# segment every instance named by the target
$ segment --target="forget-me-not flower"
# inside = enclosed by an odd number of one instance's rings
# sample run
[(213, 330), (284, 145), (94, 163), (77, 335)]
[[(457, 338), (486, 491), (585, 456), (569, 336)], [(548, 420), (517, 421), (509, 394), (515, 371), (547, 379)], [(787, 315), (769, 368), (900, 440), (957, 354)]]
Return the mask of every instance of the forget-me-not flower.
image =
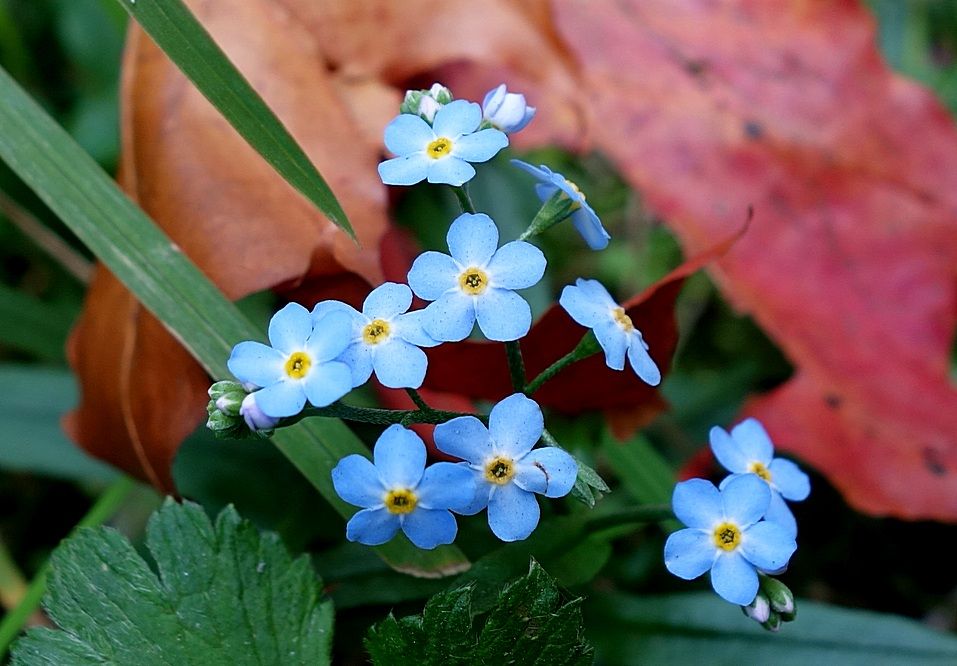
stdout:
[(363, 508), (347, 522), (347, 539), (369, 545), (379, 545), (391, 540), (400, 528), (418, 548), (429, 549), (453, 542), (457, 532), (456, 520), (449, 510), (465, 506), (471, 501), (475, 491), (475, 483), (472, 475), (458, 464), (442, 462), (426, 467), (426, 448), (419, 435), (399, 425), (392, 425), (384, 431), (375, 444), (372, 462), (357, 453), (342, 459), (332, 471), (333, 484), (337, 493), (344, 501)]
[(485, 96), (482, 104), (483, 118), (494, 127), (506, 133), (512, 133), (520, 131), (531, 121), (537, 109), (528, 105), (523, 94), (509, 93), (505, 84), (502, 84), (488, 92)]
[(307, 401), (318, 407), (324, 407), (339, 399), (353, 388), (351, 371), (347, 365), (335, 360), (350, 343), (352, 323), (345, 313), (331, 313), (314, 327), (312, 317), (307, 309), (296, 303), (290, 303), (277, 312), (270, 321), (267, 331), (271, 346), (251, 341), (241, 342), (234, 347), (227, 364), (229, 369), (241, 382), (261, 388), (256, 394), (255, 402), (264, 415), (275, 418), (293, 416), (301, 411)]
[(498, 249), (498, 229), (490, 217), (484, 214), (464, 213), (454, 220), (446, 236), (451, 256), (433, 251), (426, 252), (417, 257), (408, 275), (409, 284), (415, 294), (425, 300), (434, 301), (424, 310), (423, 325), (429, 335), (440, 341), (461, 341), (470, 334), (476, 320), (485, 336), (490, 340), (503, 341), (515, 340), (527, 334), (531, 324), (531, 311), (527, 302), (513, 290), (532, 287), (542, 278), (546, 265), (545, 257), (538, 248), (524, 241), (512, 241)]
[(256, 402), (256, 392), (246, 394), (240, 405), (239, 414), (243, 418), (250, 431), (255, 432), (273, 429), (278, 423), (280, 419), (271, 417), (265, 414)]
[(560, 174), (552, 171), (545, 164), (538, 167), (513, 158), (512, 163), (532, 175), (539, 180), (535, 187), (536, 193), (540, 200), (544, 202), (551, 198), (556, 192), (560, 191), (572, 201), (571, 222), (591, 250), (603, 250), (609, 244), (610, 236), (604, 228), (598, 216), (587, 202), (586, 198), (577, 185)]
[(488, 506), (488, 521), (493, 533), (505, 542), (525, 539), (534, 531), (540, 519), (540, 509), (534, 492), (553, 498), (562, 497), (569, 493), (576, 480), (578, 465), (572, 456), (559, 448), (551, 447), (532, 449), (542, 436), (544, 425), (541, 409), (536, 402), (517, 392), (496, 404), (490, 412), (488, 428), (477, 418), (470, 416), (458, 417), (435, 427), (434, 436), (437, 449), (463, 460), (462, 468), (469, 470), (478, 488), (471, 504), (456, 511), (469, 516)]
[(767, 485), (754, 475), (743, 475), (731, 480), (720, 490), (704, 479), (693, 479), (676, 484), (672, 502), (675, 516), (689, 527), (671, 534), (666, 542), (664, 552), (666, 568), (673, 574), (689, 581), (710, 570), (712, 586), (717, 594), (727, 601), (744, 606), (751, 604), (760, 586), (757, 571), (776, 571), (784, 568), (797, 546), (793, 537), (778, 523), (762, 520), (770, 501), (770, 491)]
[(732, 474), (722, 483), (722, 487), (732, 479), (741, 474), (755, 474), (767, 483), (771, 491), (771, 499), (766, 519), (780, 524), (794, 537), (797, 533), (797, 525), (794, 516), (784, 500), (798, 501), (806, 499), (810, 492), (810, 478), (791, 461), (774, 457), (774, 448), (770, 438), (761, 423), (753, 418), (748, 418), (733, 428), (729, 433), (717, 425), (710, 430), (710, 444), (716, 459)]
[(462, 100), (457, 100), (437, 109), (431, 126), (418, 115), (400, 114), (387, 125), (384, 136), (386, 147), (398, 157), (379, 163), (378, 170), (383, 183), (391, 185), (412, 185), (423, 180), (433, 183), (444, 183), (459, 187), (476, 174), (470, 162), (484, 162), (490, 159), (509, 143), (506, 135), (497, 129), (477, 130), (482, 121), (482, 111), (478, 104)]
[(661, 379), (660, 371), (648, 352), (648, 346), (626, 312), (610, 295), (599, 281), (578, 278), (574, 286), (568, 285), (563, 290), (558, 302), (577, 323), (592, 329), (605, 354), (607, 367), (617, 370), (623, 370), (626, 353), (632, 368), (641, 379), (653, 387), (659, 384)]
[(351, 367), (353, 387), (357, 387), (367, 382), (373, 371), (381, 383), (390, 388), (420, 388), (424, 379), (427, 366), (426, 354), (418, 347), (430, 347), (440, 344), (424, 332), (421, 322), (423, 311), (407, 312), (412, 302), (412, 292), (407, 285), (387, 282), (374, 289), (366, 298), (361, 312), (340, 301), (323, 301), (314, 307), (313, 316), (317, 321), (331, 312), (345, 312), (352, 321), (350, 344), (338, 359)]

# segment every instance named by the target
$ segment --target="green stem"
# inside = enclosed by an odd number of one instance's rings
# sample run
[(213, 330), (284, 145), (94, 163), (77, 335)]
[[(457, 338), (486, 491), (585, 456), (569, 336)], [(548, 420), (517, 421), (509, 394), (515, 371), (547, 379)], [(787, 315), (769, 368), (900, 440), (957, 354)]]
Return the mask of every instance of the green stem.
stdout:
[[(51, 566), (48, 559), (33, 579), (18, 606), (5, 616), (0, 624), (0, 657), (5, 655), (10, 645), (16, 638), (29, 618), (38, 608), (47, 588), (47, 577)], [(101, 525), (114, 515), (137, 483), (128, 477), (121, 477), (110, 485), (97, 500), (72, 531), (71, 535), (81, 528)]]
[(464, 186), (453, 186), (452, 189), (456, 196), (463, 211), (463, 212), (472, 214), (476, 213), (476, 210), (467, 191)]
[(505, 342), (505, 347), (509, 368), (512, 385), (515, 391), (519, 392), (523, 392), (526, 380), (525, 367), (521, 349), (518, 341)]
[(413, 424), (438, 424), (462, 416), (478, 416), (473, 414), (430, 409), (400, 410), (356, 407), (337, 403), (322, 408), (308, 407), (298, 415), (282, 421), (282, 425), (290, 425), (304, 418), (313, 416), (330, 417), (381, 425), (400, 424), (405, 426)]
[(570, 352), (553, 363), (543, 371), (523, 389), (527, 395), (532, 395), (545, 383), (565, 368), (573, 363), (588, 357), (601, 350), (593, 333), (589, 331), (581, 340), (577, 346)]
[(425, 401), (422, 397), (417, 390), (410, 388), (406, 388), (407, 393), (419, 410), (426, 411), (434, 411)]
[(560, 190), (544, 202), (528, 227), (518, 238), (518, 240), (526, 240), (531, 237), (538, 235), (570, 216), (573, 212), (573, 202)]
[(593, 518), (586, 522), (585, 532), (593, 532), (612, 527), (633, 523), (640, 523), (661, 522), (675, 518), (670, 505), (664, 504), (652, 504), (631, 507)]
[(26, 581), (2, 539), (0, 537), (0, 604), (6, 609), (14, 608), (20, 602), (27, 588)]

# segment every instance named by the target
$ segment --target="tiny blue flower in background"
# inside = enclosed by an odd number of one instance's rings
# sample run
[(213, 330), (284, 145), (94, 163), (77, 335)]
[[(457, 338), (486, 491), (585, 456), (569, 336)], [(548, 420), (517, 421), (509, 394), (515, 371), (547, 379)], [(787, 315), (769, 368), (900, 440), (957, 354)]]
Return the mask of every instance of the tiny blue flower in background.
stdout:
[(773, 456), (774, 450), (771, 440), (761, 423), (755, 419), (748, 418), (733, 428), (730, 433), (717, 426), (713, 427), (710, 432), (711, 449), (719, 462), (732, 474), (722, 483), (722, 487), (732, 479), (741, 474), (755, 474), (766, 482), (771, 490), (771, 499), (766, 519), (780, 524), (794, 537), (797, 533), (796, 520), (784, 500), (798, 501), (806, 499), (810, 492), (810, 478), (793, 462)]
[(443, 183), (459, 186), (475, 176), (475, 170), (468, 162), (486, 162), (508, 144), (507, 135), (496, 129), (477, 130), (482, 120), (482, 112), (478, 104), (458, 99), (436, 110), (432, 125), (417, 115), (401, 114), (391, 121), (384, 131), (385, 146), (398, 157), (379, 163), (378, 170), (383, 183), (391, 185), (412, 185), (423, 180), (433, 183)]
[(543, 413), (537, 403), (521, 394), (514, 394), (495, 405), (491, 411), (487, 428), (479, 419), (471, 416), (458, 417), (435, 427), (434, 435), (437, 449), (466, 461), (460, 465), (474, 477), (477, 489), (470, 505), (456, 511), (470, 516), (488, 506), (488, 519), (492, 532), (503, 541), (525, 540), (534, 530), (540, 519), (540, 508), (533, 492), (553, 498), (562, 497), (569, 493), (577, 477), (577, 464), (574, 458), (563, 450), (553, 447), (532, 448), (540, 439), (544, 429)]
[(361, 313), (345, 303), (337, 301), (325, 301), (315, 305), (313, 316), (316, 322), (331, 312), (345, 312), (353, 322), (348, 348), (337, 358), (351, 367), (353, 388), (364, 384), (374, 372), (381, 383), (390, 388), (420, 388), (426, 374), (427, 358), (419, 347), (431, 347), (440, 343), (424, 332), (421, 322), (423, 311), (407, 313), (412, 301), (412, 292), (408, 286), (391, 282), (380, 285), (367, 296)]
[(770, 491), (767, 485), (754, 475), (743, 475), (731, 480), (721, 491), (704, 479), (693, 479), (675, 485), (672, 504), (675, 514), (687, 527), (670, 535), (666, 542), (664, 552), (666, 567), (672, 574), (689, 581), (710, 570), (712, 586), (717, 594), (731, 603), (747, 606), (755, 599), (759, 585), (758, 571), (776, 571), (784, 568), (797, 546), (792, 536), (777, 523), (762, 520), (770, 501)]
[(556, 192), (561, 191), (573, 201), (571, 222), (591, 250), (603, 250), (608, 245), (610, 237), (594, 210), (587, 204), (585, 195), (581, 192), (577, 185), (560, 174), (552, 171), (545, 164), (538, 167), (513, 158), (512, 163), (541, 181), (535, 186), (536, 194), (543, 203), (553, 196)]
[(440, 462), (426, 468), (426, 447), (417, 434), (399, 425), (392, 425), (383, 432), (374, 446), (374, 463), (357, 453), (343, 458), (332, 471), (333, 484), (338, 495), (346, 502), (363, 508), (347, 522), (347, 539), (369, 545), (379, 545), (391, 540), (400, 528), (418, 548), (432, 549), (439, 545), (452, 543), (457, 533), (456, 520), (449, 510), (468, 505), (475, 493), (475, 482), (471, 473), (456, 463)]
[(640, 378), (651, 386), (659, 385), (661, 378), (660, 371), (648, 352), (648, 346), (624, 309), (614, 301), (606, 289), (597, 281), (578, 278), (575, 286), (569, 285), (564, 288), (559, 300), (560, 304), (573, 319), (581, 325), (592, 329), (605, 354), (608, 367), (617, 370), (623, 370), (626, 353), (631, 367)]
[(539, 249), (525, 241), (512, 241), (497, 249), (499, 236), (497, 227), (488, 215), (464, 213), (454, 220), (446, 236), (451, 256), (433, 251), (426, 252), (417, 257), (408, 275), (408, 281), (413, 293), (425, 300), (434, 301), (424, 310), (423, 325), (429, 335), (440, 341), (461, 341), (470, 334), (476, 321), (484, 334), (489, 340), (504, 341), (516, 340), (527, 333), (531, 324), (531, 311), (527, 302), (513, 290), (532, 287), (542, 278), (546, 265), (545, 257)]
[(308, 310), (297, 303), (290, 303), (277, 312), (270, 321), (268, 331), (271, 347), (258, 342), (246, 341), (235, 345), (227, 364), (229, 369), (242, 383), (263, 388), (256, 392), (256, 403), (265, 415), (275, 418), (293, 416), (301, 411), (307, 401), (318, 407), (325, 407), (352, 390), (351, 371), (346, 364), (333, 360), (348, 347), (351, 336), (351, 321), (345, 313), (332, 313), (315, 326)]
[(239, 411), (249, 429), (254, 432), (261, 430), (268, 430), (274, 428), (280, 420), (272, 417), (265, 414), (258, 405), (256, 401), (256, 393), (248, 393), (242, 402)]
[(508, 93), (504, 83), (486, 93), (482, 105), (483, 119), (487, 121), (494, 127), (506, 133), (512, 133), (520, 131), (532, 120), (536, 111), (535, 107), (528, 106), (524, 94)]

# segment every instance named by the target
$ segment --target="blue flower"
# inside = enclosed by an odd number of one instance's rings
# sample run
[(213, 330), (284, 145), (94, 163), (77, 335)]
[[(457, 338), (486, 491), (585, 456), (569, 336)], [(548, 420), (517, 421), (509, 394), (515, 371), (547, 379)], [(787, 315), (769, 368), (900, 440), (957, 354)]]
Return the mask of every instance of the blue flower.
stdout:
[(439, 341), (461, 341), (470, 334), (477, 318), (480, 329), (488, 339), (499, 341), (514, 341), (527, 333), (531, 324), (531, 311), (527, 302), (512, 290), (531, 287), (542, 278), (547, 263), (540, 249), (524, 241), (513, 241), (497, 249), (498, 229), (488, 215), (464, 213), (454, 220), (447, 234), (447, 240), (451, 256), (433, 251), (426, 252), (417, 257), (408, 275), (409, 286), (418, 297), (433, 302), (424, 310), (423, 325), (429, 335)]
[(544, 202), (551, 198), (556, 192), (560, 191), (573, 201), (572, 208), (571, 221), (590, 249), (595, 250), (601, 250), (607, 247), (610, 237), (594, 210), (586, 203), (586, 198), (577, 185), (560, 174), (552, 171), (545, 164), (538, 167), (513, 158), (512, 163), (532, 175), (540, 181), (535, 187), (536, 193), (540, 200)]
[(474, 477), (477, 488), (471, 504), (456, 511), (468, 515), (477, 513), (487, 506), (489, 524), (493, 533), (504, 542), (526, 539), (534, 530), (540, 519), (540, 508), (533, 492), (553, 498), (566, 496), (574, 485), (577, 474), (577, 462), (567, 452), (555, 447), (531, 448), (540, 440), (544, 427), (542, 412), (537, 403), (521, 394), (516, 393), (496, 404), (490, 412), (488, 428), (477, 418), (470, 416), (459, 417), (437, 426), (434, 433), (437, 449), (464, 460), (460, 465)]
[(244, 341), (235, 346), (227, 363), (229, 370), (242, 382), (262, 389), (256, 392), (256, 404), (266, 416), (276, 418), (292, 416), (301, 412), (307, 399), (317, 407), (328, 406), (352, 389), (351, 372), (347, 365), (335, 360), (350, 342), (351, 320), (343, 313), (332, 313), (313, 328), (313, 319), (308, 310), (299, 304), (290, 303), (276, 313), (269, 323), (268, 334), (271, 347), (258, 342)]
[(781, 525), (794, 537), (797, 533), (796, 520), (784, 500), (798, 501), (806, 499), (810, 492), (810, 478), (793, 462), (773, 456), (774, 450), (773, 445), (761, 422), (749, 417), (733, 428), (730, 433), (715, 425), (710, 432), (711, 449), (718, 460), (732, 474), (722, 483), (722, 487), (732, 479), (741, 474), (755, 474), (765, 481), (771, 489), (771, 499), (766, 519)]
[(412, 302), (412, 292), (407, 285), (388, 282), (374, 289), (366, 298), (361, 313), (345, 303), (337, 301), (325, 301), (316, 305), (313, 311), (314, 320), (318, 321), (331, 312), (345, 312), (353, 322), (349, 345), (337, 359), (350, 366), (352, 373), (352, 384), (355, 388), (367, 382), (373, 371), (381, 383), (390, 388), (420, 388), (424, 379), (427, 366), (426, 354), (418, 347), (430, 347), (440, 344), (424, 332), (421, 322), (423, 311), (407, 312)]
[(721, 491), (704, 479), (692, 479), (676, 485), (672, 501), (674, 513), (687, 527), (670, 535), (666, 542), (664, 552), (666, 566), (671, 573), (686, 580), (691, 580), (710, 570), (712, 586), (717, 594), (727, 601), (744, 606), (751, 604), (760, 586), (757, 571), (776, 571), (784, 568), (797, 546), (793, 537), (777, 523), (761, 521), (770, 503), (770, 491), (767, 485), (753, 475), (744, 475), (731, 480)]
[(535, 107), (528, 106), (524, 95), (507, 92), (507, 88), (504, 83), (486, 93), (482, 105), (483, 119), (487, 121), (494, 127), (506, 133), (512, 133), (520, 131), (532, 120), (536, 111)]
[(379, 163), (378, 170), (383, 183), (391, 185), (412, 185), (425, 179), (431, 183), (443, 183), (459, 186), (475, 176), (475, 170), (468, 162), (486, 162), (508, 144), (507, 135), (496, 129), (477, 130), (482, 120), (482, 111), (478, 104), (457, 100), (439, 108), (435, 113), (432, 125), (417, 115), (401, 114), (391, 121), (384, 131), (385, 146), (398, 157)]
[(606, 289), (597, 281), (578, 278), (575, 286), (568, 285), (564, 288), (559, 300), (560, 304), (577, 323), (592, 329), (605, 354), (608, 367), (617, 370), (623, 370), (626, 353), (631, 367), (640, 378), (651, 386), (659, 385), (661, 378), (660, 371), (648, 352), (648, 346), (644, 341), (641, 334), (623, 308), (614, 301)]
[(374, 463), (361, 455), (353, 454), (342, 459), (332, 471), (332, 480), (337, 494), (346, 502), (363, 508), (347, 522), (347, 539), (369, 545), (379, 545), (391, 540), (400, 527), (413, 544), (420, 548), (429, 549), (454, 541), (457, 531), (456, 520), (449, 510), (465, 506), (471, 501), (475, 491), (475, 483), (470, 473), (455, 463), (440, 462), (426, 468), (426, 447), (417, 434), (399, 425), (392, 425), (383, 432), (374, 446)]

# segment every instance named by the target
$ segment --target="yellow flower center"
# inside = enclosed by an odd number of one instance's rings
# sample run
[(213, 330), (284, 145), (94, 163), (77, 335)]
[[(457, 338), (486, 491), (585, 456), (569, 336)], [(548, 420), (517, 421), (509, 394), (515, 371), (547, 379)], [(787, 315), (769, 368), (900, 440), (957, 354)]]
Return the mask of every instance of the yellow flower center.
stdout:
[(626, 332), (630, 332), (634, 330), (633, 322), (622, 307), (617, 307), (612, 310), (613, 317), (618, 325)]
[(390, 336), (390, 326), (388, 322), (380, 319), (375, 319), (364, 327), (362, 334), (363, 339), (367, 344), (374, 345), (385, 341)]
[(407, 514), (413, 511), (416, 507), (418, 501), (415, 493), (408, 489), (393, 489), (386, 494), (384, 502), (386, 509), (393, 514)]
[[(579, 201), (572, 199), (572, 203), (571, 210), (573, 211), (578, 209), (582, 206), (580, 202), (585, 200), (587, 198), (584, 194), (575, 183), (567, 179), (566, 178), (565, 183), (571, 189), (580, 197)], [(565, 196), (570, 199), (572, 198), (566, 194)]]
[(498, 456), (487, 463), (485, 467), (485, 477), (488, 482), (499, 485), (503, 485), (509, 482), (515, 475), (515, 468), (512, 460), (506, 457)]
[(459, 277), (459, 283), (462, 290), (469, 295), (478, 295), (484, 292), (488, 285), (488, 277), (486, 273), (477, 267), (470, 267), (461, 273)]
[(290, 355), (285, 364), (284, 368), (287, 375), (293, 379), (302, 379), (308, 373), (312, 363), (311, 358), (304, 352), (298, 351)]
[(716, 526), (713, 532), (713, 540), (716, 547), (729, 552), (734, 550), (740, 545), (741, 539), (741, 532), (737, 525), (729, 522), (725, 522)]
[(749, 464), (748, 470), (752, 473), (756, 474), (766, 482), (770, 483), (772, 479), (772, 476), (770, 472), (764, 464), (760, 462), (755, 461)]
[(429, 143), (426, 150), (427, 155), (433, 159), (439, 159), (446, 156), (451, 152), (453, 144), (451, 140), (444, 137), (440, 137)]

